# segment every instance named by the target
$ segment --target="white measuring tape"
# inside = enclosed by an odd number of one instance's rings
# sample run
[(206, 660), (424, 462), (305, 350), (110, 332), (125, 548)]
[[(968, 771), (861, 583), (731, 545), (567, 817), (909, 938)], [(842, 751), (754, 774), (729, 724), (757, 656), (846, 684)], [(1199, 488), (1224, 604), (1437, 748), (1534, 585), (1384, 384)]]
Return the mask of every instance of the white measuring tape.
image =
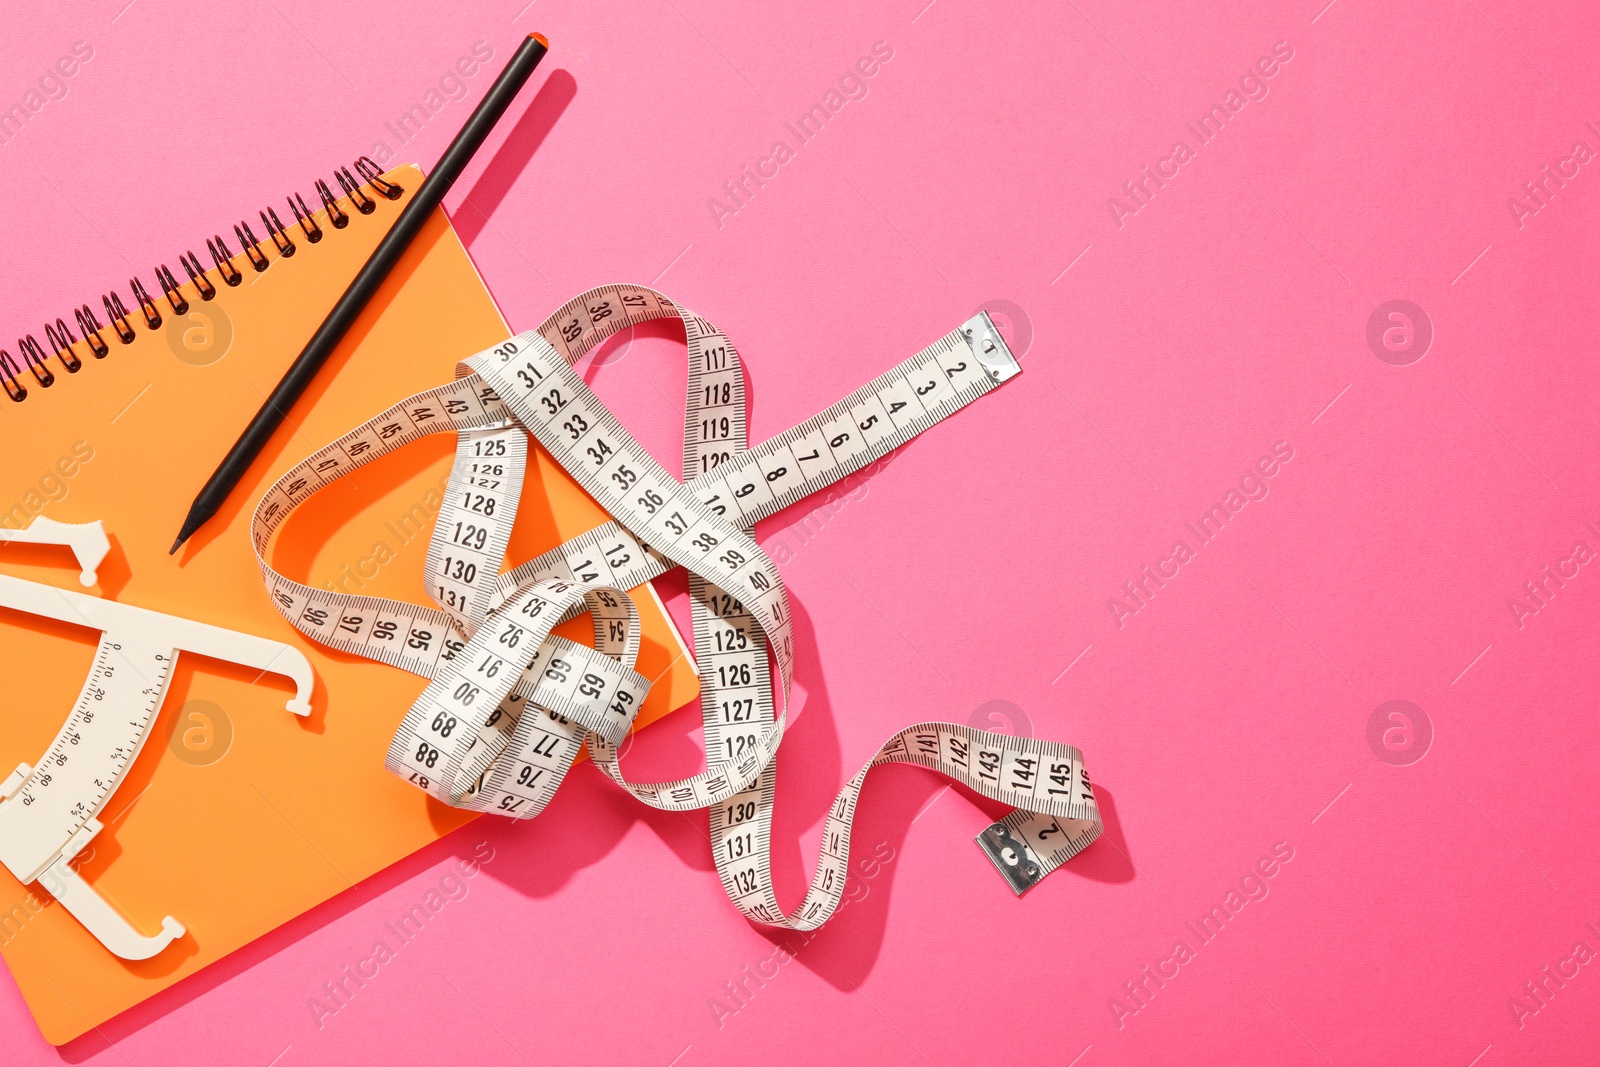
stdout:
[[(181, 649), (291, 677), (298, 691), (287, 710), (302, 716), (309, 714), (314, 675), (302, 652), (276, 641), (0, 574), (0, 606), (102, 631), (90, 672), (66, 720), (37, 765), (22, 764), (0, 783), (0, 860), (20, 882), (41, 885), (114, 954), (125, 959), (148, 959), (186, 932), (182, 923), (167, 915), (158, 934), (142, 935), (83, 879), (70, 863), (103, 828), (98, 818), (144, 744), (164, 698), (174, 661)], [(26, 531), (0, 530), (0, 540), (70, 545), (79, 561), (82, 585), (93, 585), (96, 569), (109, 551), (109, 541), (100, 522), (72, 526), (38, 516)]]
[[(715, 863), (729, 897), (746, 916), (766, 924), (807, 931), (827, 921), (844, 893), (854, 808), (867, 772), (883, 763), (921, 764), (1019, 810), (979, 834), (978, 843), (1019, 894), (1088, 845), (1102, 826), (1080, 751), (1067, 745), (996, 734), (953, 723), (925, 722), (894, 734), (840, 792), (827, 817), (819, 869), (799, 909), (785, 916), (773, 892), (769, 854), (776, 751), (783, 734), (793, 671), (792, 619), (778, 568), (753, 538), (754, 523), (865, 466), (1021, 371), (992, 322), (984, 313), (814, 417), (755, 448), (747, 448), (744, 374), (736, 349), (716, 327), (646, 287), (616, 284), (582, 293), (541, 326), (460, 363), (457, 381), (413, 396), (335, 441), (284, 474), (264, 495), (253, 516), (252, 537), (269, 593), (286, 620), (320, 643), (379, 660), (433, 679), (400, 724), (387, 756), (388, 768), (445, 804), (528, 819), (543, 810), (585, 744), (599, 769), (642, 802), (663, 810), (709, 809)], [(265, 560), (269, 541), (294, 508), (334, 480), (424, 435), (458, 433), (457, 454), (424, 567), (434, 608), (310, 587), (278, 574)], [(639, 641), (636, 610), (627, 591), (677, 566), (688, 568), (708, 768), (679, 781), (639, 785), (625, 780), (616, 755), (649, 686), (633, 669)], [(575, 371), (573, 363), (619, 330), (662, 317), (684, 321), (689, 362), (683, 482), (668, 473), (630, 435)], [(526, 467), (531, 434), (614, 519), (506, 573), (501, 571)], [(551, 628), (586, 611), (594, 617), (594, 648), (552, 636)], [(774, 703), (768, 652), (777, 665), (783, 712)]]

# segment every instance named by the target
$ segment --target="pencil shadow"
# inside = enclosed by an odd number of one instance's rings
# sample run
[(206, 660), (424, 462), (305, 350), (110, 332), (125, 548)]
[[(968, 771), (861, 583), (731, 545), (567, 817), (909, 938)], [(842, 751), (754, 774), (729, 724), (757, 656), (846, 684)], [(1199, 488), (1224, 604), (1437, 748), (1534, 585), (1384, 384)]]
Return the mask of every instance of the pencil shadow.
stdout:
[(462, 202), (474, 208), (471, 213), (453, 212), (452, 219), (464, 245), (471, 246), (489, 223), (489, 219), (504, 200), (532, 157), (575, 97), (578, 83), (568, 71), (559, 68), (550, 74)]

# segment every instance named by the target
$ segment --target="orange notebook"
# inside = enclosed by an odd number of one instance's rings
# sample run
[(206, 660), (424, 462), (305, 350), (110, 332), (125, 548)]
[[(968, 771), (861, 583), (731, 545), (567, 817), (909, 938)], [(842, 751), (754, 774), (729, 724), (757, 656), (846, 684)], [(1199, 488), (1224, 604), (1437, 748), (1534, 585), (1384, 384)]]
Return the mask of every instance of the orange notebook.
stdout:
[[(270, 606), (248, 539), (248, 516), (265, 485), (316, 448), (414, 392), (452, 380), (456, 362), (511, 335), (442, 209), (431, 221), (272, 444), (221, 513), (175, 558), (166, 553), (191, 499), (405, 204), (378, 196), (372, 215), (340, 202), (350, 222), (338, 230), (320, 213), (321, 241), (313, 244), (291, 223), (292, 257), (263, 238), (264, 272), (242, 254), (231, 262), (244, 278), (233, 288), (213, 269), (214, 301), (183, 285), (190, 313), (179, 316), (156, 291), (162, 326), (151, 331), (136, 305), (128, 316), (136, 339), (126, 345), (103, 323), (110, 354), (97, 360), (82, 337), (73, 349), (83, 364), (75, 374), (50, 357), (54, 383), (46, 389), (24, 370), (25, 400), (0, 402), (7, 463), (0, 470), (0, 523), (21, 529), (37, 514), (65, 522), (104, 521), (113, 549), (100, 570), (96, 595), (289, 643), (307, 654), (317, 675), (313, 714), (305, 721), (285, 712), (289, 681), (183, 652), (145, 747), (100, 817), (106, 827), (75, 863), (83, 877), (138, 928), (153, 932), (171, 914), (189, 933), (149, 960), (134, 963), (114, 957), (38, 885), (23, 886), (0, 866), (0, 951), (48, 1041), (63, 1044), (460, 826), (475, 816), (440, 805), (384, 770), (384, 754), (397, 722), (426, 685), (425, 678), (313, 645)], [(274, 567), (309, 584), (421, 602), (428, 535), (453, 455), (454, 437), (439, 434), (338, 482), (300, 510), (276, 539)], [(0, 732), (0, 777), (43, 756), (89, 672), (99, 633), (0, 608), (7, 663), (5, 729)], [(604, 522), (607, 516), (534, 444), (508, 564), (530, 557)], [(698, 694), (692, 660), (653, 593), (638, 597), (645, 631), (637, 670), (656, 681), (639, 717), (643, 725)], [(11, 544), (0, 545), (0, 572), (77, 590), (77, 568), (69, 549)], [(385, 175), (410, 195), (423, 176), (410, 166)], [(559, 630), (576, 641), (593, 642), (586, 618)]]

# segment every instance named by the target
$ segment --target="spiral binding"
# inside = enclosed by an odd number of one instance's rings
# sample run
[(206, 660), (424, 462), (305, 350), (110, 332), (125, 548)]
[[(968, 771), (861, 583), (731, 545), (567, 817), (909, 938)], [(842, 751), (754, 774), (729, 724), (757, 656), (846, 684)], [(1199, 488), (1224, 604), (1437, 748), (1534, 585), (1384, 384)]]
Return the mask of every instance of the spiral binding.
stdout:
[[(95, 360), (107, 358), (113, 347), (104, 334), (108, 328), (122, 345), (132, 344), (137, 335), (134, 324), (141, 319), (148, 332), (161, 329), (163, 312), (142, 280), (135, 276), (129, 282), (134, 308), (132, 312), (116, 290), (102, 295), (106, 326), (87, 302), (73, 312), (77, 333), (62, 316), (43, 327), (51, 349), (50, 356), (31, 332), (17, 339), (20, 361), (0, 346), (0, 387), (13, 402), (25, 401), (29, 392), (23, 377), (30, 374), (38, 388), (49, 388), (58, 380), (50, 365), (51, 356), (69, 374), (76, 374), (85, 364), (77, 348), (81, 343)], [(272, 206), (258, 212), (266, 237), (259, 241), (246, 219), (234, 226), (234, 235), (255, 273), (266, 271), (274, 261), (265, 254), (262, 243), (271, 243), (280, 259), (296, 255), (297, 242)], [(341, 165), (333, 177), (358, 214), (369, 215), (376, 209), (376, 201), (364, 191), (363, 185), (391, 201), (403, 195), (403, 188), (383, 178), (381, 167), (364, 155), (354, 163), (355, 173)], [(222, 234), (214, 234), (204, 240), (216, 272), (227, 287), (238, 287), (244, 276)], [(192, 307), (175, 273), (164, 263), (154, 270), (164, 301), (174, 316), (186, 315)], [(185, 250), (178, 258), (201, 302), (214, 300), (219, 292), (194, 251)], [(325, 235), (302, 195), (295, 193), (285, 198), (305, 244), (318, 244)], [(351, 222), (327, 181), (315, 179), (316, 192), (334, 230), (346, 228)]]

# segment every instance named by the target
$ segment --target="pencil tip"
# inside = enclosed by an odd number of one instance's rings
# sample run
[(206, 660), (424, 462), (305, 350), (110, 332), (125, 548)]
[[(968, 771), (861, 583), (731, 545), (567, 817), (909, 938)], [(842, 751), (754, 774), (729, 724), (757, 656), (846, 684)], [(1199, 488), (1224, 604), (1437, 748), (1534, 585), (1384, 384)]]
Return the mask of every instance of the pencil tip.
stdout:
[(186, 535), (180, 534), (172, 546), (169, 550), (169, 555), (175, 554), (187, 539)]

